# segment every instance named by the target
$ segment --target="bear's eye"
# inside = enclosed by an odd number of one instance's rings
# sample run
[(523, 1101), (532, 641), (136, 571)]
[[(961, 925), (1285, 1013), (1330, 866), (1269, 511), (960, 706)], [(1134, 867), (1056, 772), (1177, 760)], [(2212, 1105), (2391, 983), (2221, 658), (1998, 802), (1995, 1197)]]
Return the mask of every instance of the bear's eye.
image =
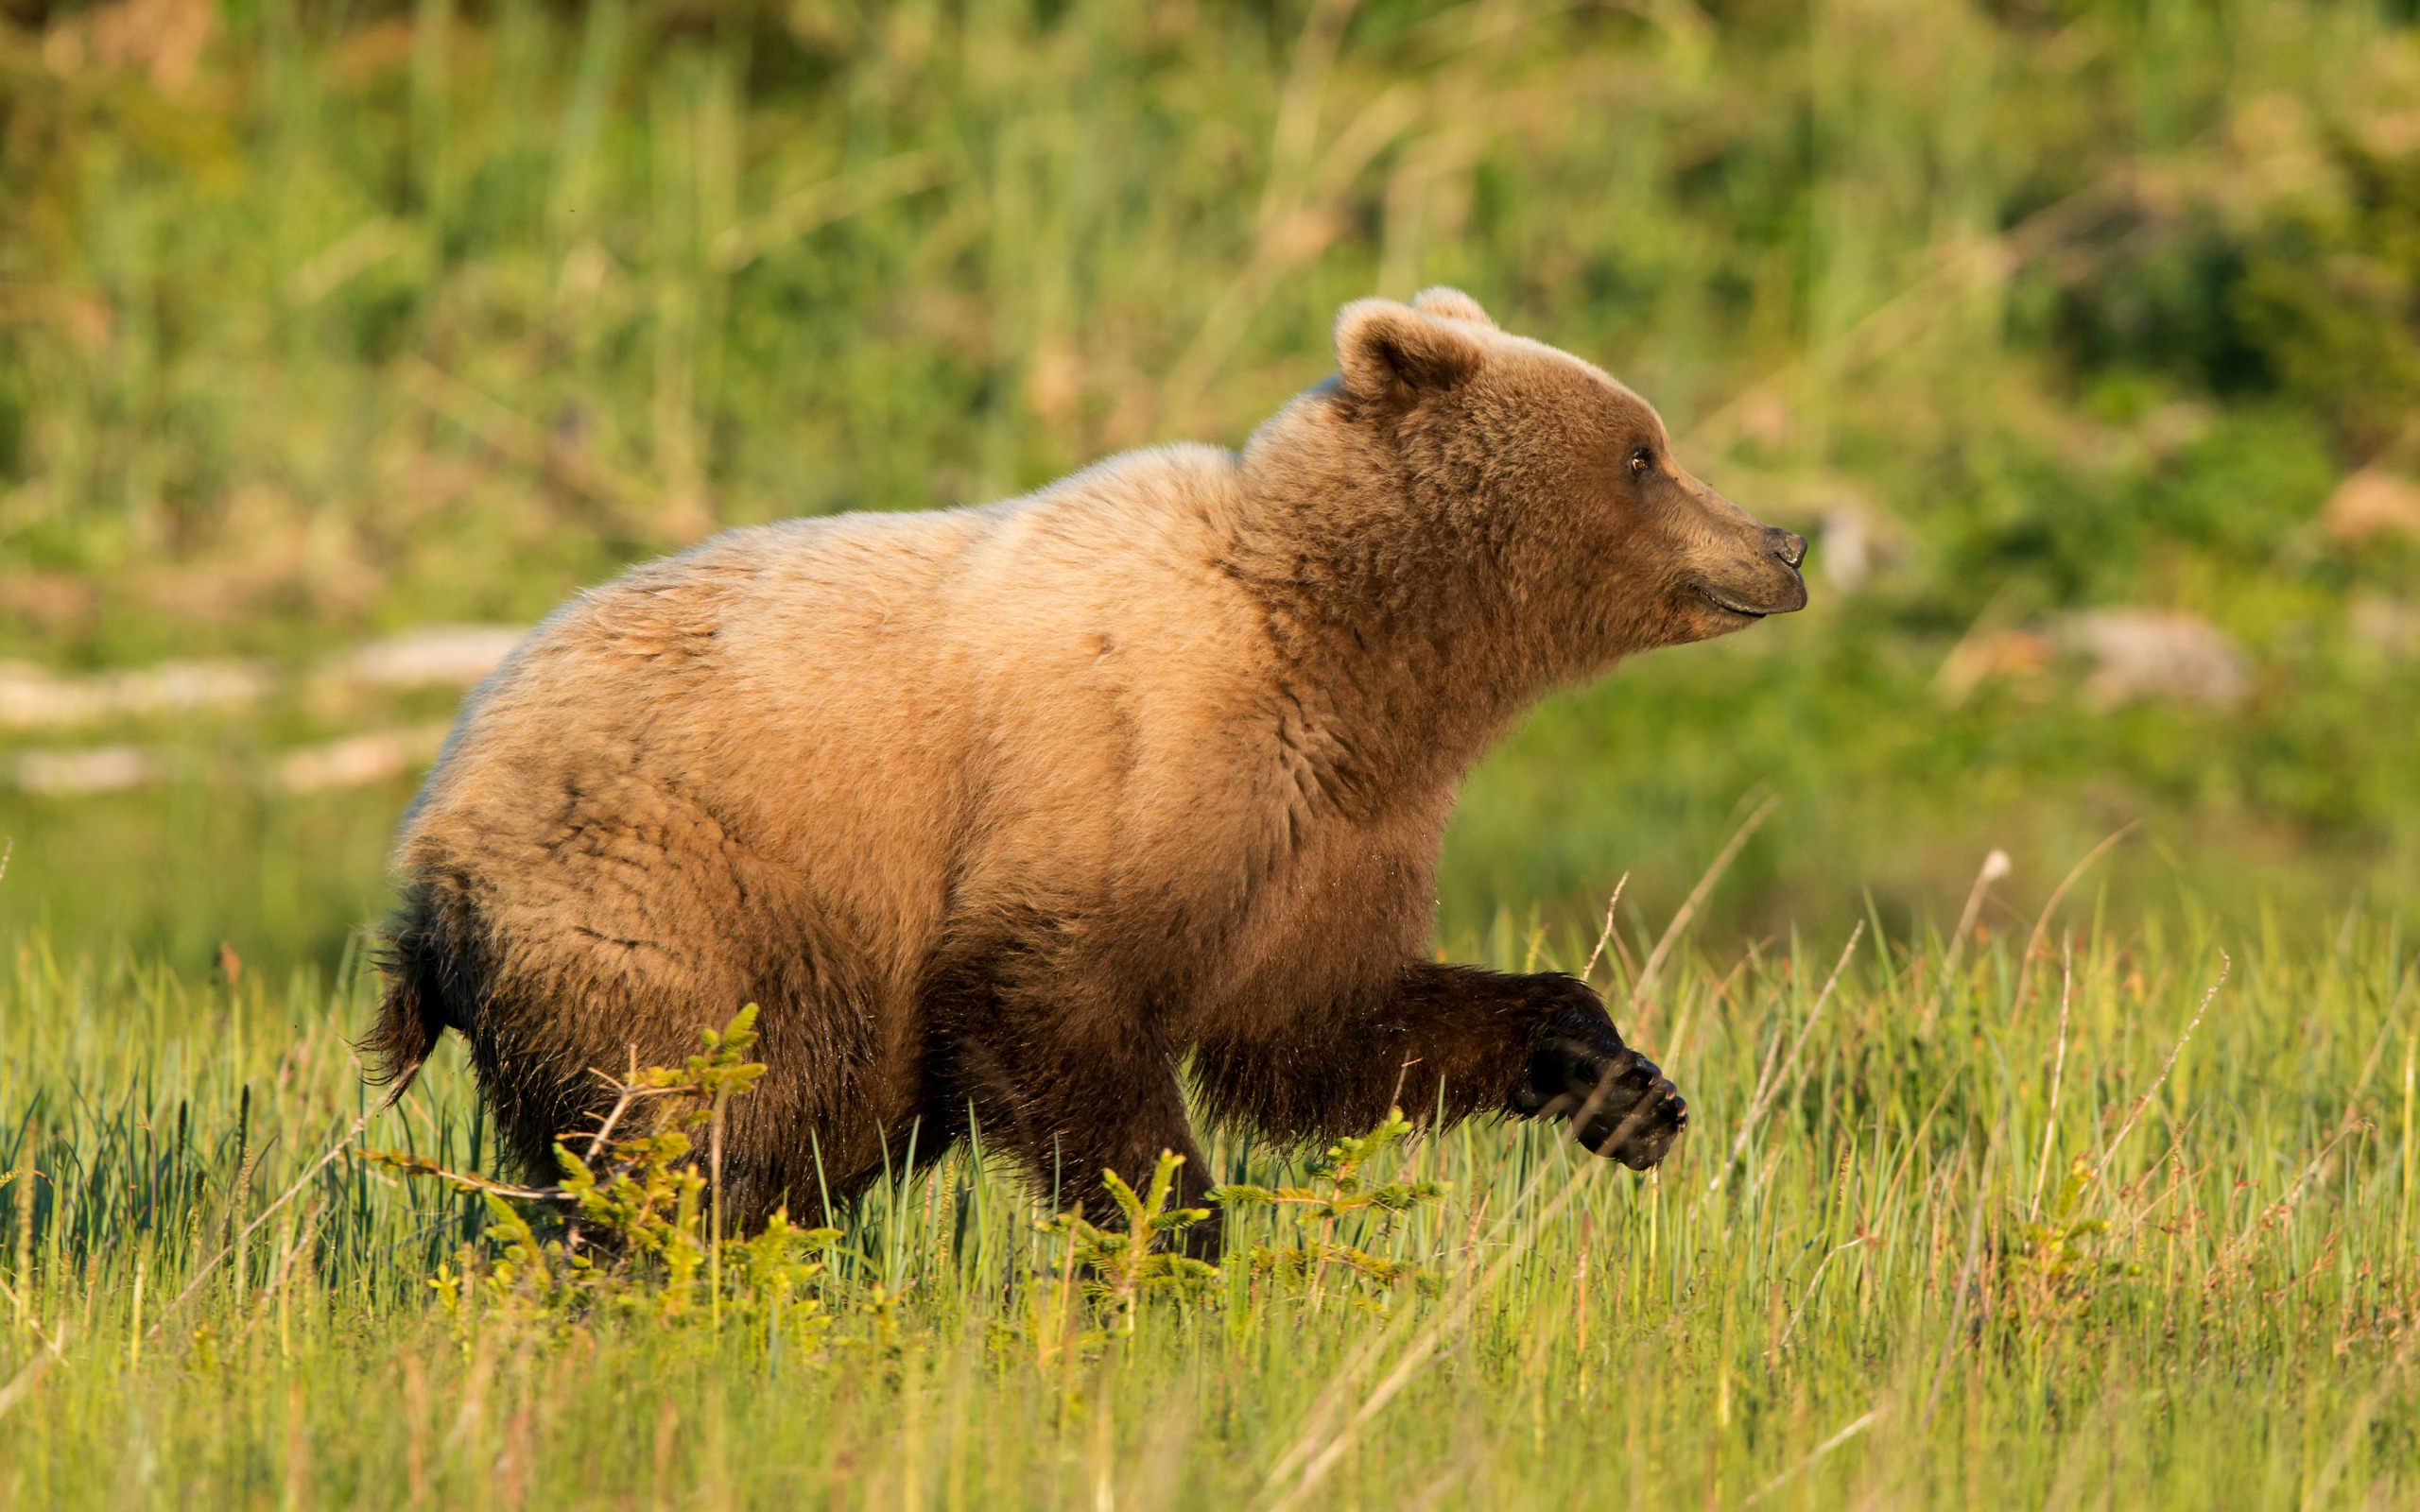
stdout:
[(1654, 456), (1651, 448), (1641, 446), (1634, 449), (1630, 455), (1628, 461), (1629, 470), (1634, 474), (1642, 475), (1648, 472), (1654, 465)]

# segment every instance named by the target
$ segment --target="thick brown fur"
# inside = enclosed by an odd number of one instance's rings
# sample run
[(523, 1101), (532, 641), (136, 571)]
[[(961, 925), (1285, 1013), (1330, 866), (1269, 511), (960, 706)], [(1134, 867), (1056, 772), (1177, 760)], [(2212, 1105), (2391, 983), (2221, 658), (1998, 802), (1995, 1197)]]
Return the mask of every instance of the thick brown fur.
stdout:
[(1506, 976), (1428, 960), (1437, 854), (1461, 775), (1546, 690), (1602, 674), (1624, 655), (1720, 634), (1805, 603), (1799, 539), (1763, 526), (1680, 469), (1651, 406), (1579, 358), (1499, 332), (1466, 295), (1435, 289), (1409, 305), (1362, 301), (1338, 318), (1339, 378), (1294, 400), (1236, 453), (1178, 445), (1116, 456), (1028, 497), (976, 509), (804, 520), (732, 532), (579, 596), (547, 620), (475, 697), (403, 828), (384, 1012), (366, 1044), (386, 1081), (406, 1086), (443, 1028), (462, 1033), (510, 1152), (531, 1174), (551, 1173), (553, 1141), (590, 1126), (603, 1098), (594, 1070), (678, 1061), (746, 1002), (759, 1003), (765, 1080), (735, 1108), (725, 1179), (747, 1213), (814, 1210), (979, 1127), (1068, 1199), (1098, 1201), (1102, 1168), (1139, 1177), (1164, 1146), (1188, 1155), (1186, 1196), (1205, 1180), (1177, 1082), (1188, 1055), (1212, 1110), (1292, 1139), (1365, 1129), (1387, 1108), (1574, 1116), (1582, 1142), (1636, 1167), (1659, 1160), (1686, 1119), (1670, 1083), (1624, 1046), (1591, 991), (1564, 976)]

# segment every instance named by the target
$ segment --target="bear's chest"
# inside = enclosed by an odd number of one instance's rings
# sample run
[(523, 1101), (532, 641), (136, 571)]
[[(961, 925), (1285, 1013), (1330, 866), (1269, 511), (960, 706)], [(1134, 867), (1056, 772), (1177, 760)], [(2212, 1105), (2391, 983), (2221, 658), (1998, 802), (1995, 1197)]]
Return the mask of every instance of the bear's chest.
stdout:
[(1368, 823), (1332, 817), (1314, 822), (1293, 846), (1237, 897), (1220, 926), (1201, 931), (1195, 940), (1192, 979), (1174, 995), (1211, 1022), (1290, 1015), (1305, 1009), (1356, 1000), (1392, 981), (1406, 961), (1426, 954), (1433, 924), (1435, 864), (1443, 825), (1410, 815)]

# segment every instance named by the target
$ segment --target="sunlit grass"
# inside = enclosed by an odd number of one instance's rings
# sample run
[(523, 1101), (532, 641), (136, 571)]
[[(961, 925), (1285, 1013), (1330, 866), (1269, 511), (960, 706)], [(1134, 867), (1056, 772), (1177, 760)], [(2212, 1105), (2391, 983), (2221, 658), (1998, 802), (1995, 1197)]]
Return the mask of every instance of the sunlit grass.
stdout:
[[(2377, 7), (1684, 3), (625, 4), (144, 4), (16, 7), (0, 26), (0, 653), (64, 669), (241, 655), (292, 674), (242, 714), (9, 730), (7, 747), (128, 741), (170, 751), (173, 782), (96, 798), (0, 792), (9, 926), (0, 997), (0, 1493), (7, 1506), (1551, 1507), (2393, 1507), (2420, 1501), (2420, 1184), (2412, 1168), (2420, 967), (2394, 921), (2416, 877), (2411, 546), (2321, 529), (2328, 491), (2353, 468), (2420, 466), (2387, 445), (2413, 399), (2411, 30)], [(1765, 517), (1820, 537), (1809, 612), (1557, 696), (1471, 780), (1441, 877), (1446, 939), (1509, 970), (1585, 963), (1611, 872), (1638, 873), (1593, 980), (1692, 1100), (1694, 1134), (1652, 1179), (1580, 1158), (1555, 1130), (1479, 1123), (1404, 1145), (1395, 1173), (1448, 1191), (1389, 1223), (1238, 1212), (1219, 1283), (1117, 1317), (1091, 1306), (1024, 1184), (967, 1151), (864, 1200), (816, 1283), (827, 1325), (527, 1314), (428, 1284), (494, 1264), (477, 1206), (354, 1156), (372, 1146), (483, 1170), (492, 1140), (452, 1045), (398, 1108), (373, 1114), (347, 1046), (372, 1013), (354, 932), (384, 904), (381, 857), (409, 784), (295, 797), (262, 777), (291, 744), (440, 716), (440, 694), (324, 708), (298, 692), (333, 651), (428, 621), (532, 622), (575, 590), (721, 524), (999, 498), (1120, 447), (1180, 436), (1229, 443), (1328, 367), (1324, 332), (1341, 301), (1463, 284), (1508, 325), (1601, 361), (1664, 407), (1685, 462)], [(1944, 697), (1939, 672), (1968, 635), (2120, 603), (2183, 610), (2232, 636), (2251, 671), (2240, 706), (2095, 706), (2066, 664)], [(1779, 808), (1655, 980), (1636, 975), (1705, 857), (1766, 794)], [(1430, 1273), (1395, 1286), (1250, 1262), (1316, 1239)], [(1229, 1129), (1208, 1143), (1220, 1180), (1310, 1181), (1302, 1159)], [(1995, 845), (2016, 866), (1959, 945), (1927, 931)], [(2141, 818), (2038, 937), (2031, 914), (2079, 854)], [(1841, 572), (1845, 517), (1873, 558)]]
[[(471, 1301), (450, 1321), (425, 1283), (442, 1267), (482, 1266), (481, 1222), (461, 1200), (340, 1155), (299, 1185), (367, 1108), (343, 1042), (367, 1018), (362, 985), (201, 985), (132, 963), (60, 962), (28, 941), (0, 1002), (0, 1114), (35, 1201), (7, 1208), (0, 1493), (11, 1504), (733, 1504), (1139, 1506), (1737, 1504), (1759, 1490), (1777, 1505), (2394, 1505), (2415, 1492), (2413, 1079), (2415, 961), (2391, 922), (2347, 918), (2321, 946), (2228, 937), (2172, 916), (2125, 936), (2052, 929), (2028, 970), (2007, 936), (1973, 949), (1947, 979), (1939, 940), (1860, 940), (1824, 1000), (1843, 940), (1787, 942), (1736, 956), (1682, 950), (1624, 1022), (1691, 1096), (1694, 1134), (1652, 1179), (1581, 1158), (1552, 1130), (1478, 1124), (1411, 1143), (1396, 1174), (1450, 1183), (1447, 1201), (1337, 1238), (1435, 1271), (1435, 1288), (1287, 1277), (1240, 1258), (1285, 1219), (1240, 1212), (1224, 1278), (1198, 1299), (1146, 1298), (1132, 1337), (1100, 1337), (1028, 1193), (1004, 1170), (956, 1153), (928, 1177), (866, 1200), (820, 1281), (828, 1334), (589, 1319), (562, 1332)], [(472, 1166), (487, 1153), (467, 1078), (444, 1058), (398, 1109), (372, 1117), (361, 1140)], [(1208, 1157), (1221, 1179), (1303, 1180), (1300, 1166), (1232, 1131)], [(1598, 974), (1618, 1009), (1633, 987), (1619, 951)], [(1588, 952), (1576, 937), (1520, 949), (1576, 968)]]

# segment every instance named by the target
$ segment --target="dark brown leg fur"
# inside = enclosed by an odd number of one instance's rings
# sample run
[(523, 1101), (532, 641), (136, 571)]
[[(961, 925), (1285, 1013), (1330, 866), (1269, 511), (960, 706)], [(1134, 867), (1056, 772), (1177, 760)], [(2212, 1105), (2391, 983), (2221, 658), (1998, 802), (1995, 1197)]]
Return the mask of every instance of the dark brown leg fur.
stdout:
[[(1174, 1203), (1197, 1207), (1211, 1179), (1189, 1128), (1175, 1070), (1181, 1047), (1160, 1041), (1138, 1007), (1161, 992), (1101, 963), (1073, 963), (1043, 940), (970, 953), (928, 976), (907, 1085), (880, 1076), (851, 985), (816, 971), (808, 952), (761, 952), (760, 967), (712, 1004), (666, 1001), (642, 1012), (648, 986), (630, 977), (501, 983), (489, 969), (478, 921), (458, 892), (415, 888), (391, 930), (387, 1005), (367, 1048), (400, 1089), (444, 1026), (462, 1031), (510, 1161), (531, 1180), (554, 1177), (553, 1142), (593, 1127), (612, 1095), (589, 1067), (624, 1071), (635, 1039), (640, 1064), (679, 1063), (700, 1027), (726, 1019), (741, 1000), (760, 1002), (768, 1079), (735, 1115), (726, 1155), (726, 1196), (740, 1226), (758, 1223), (777, 1206), (827, 1218), (821, 1196), (843, 1202), (889, 1169), (905, 1170), (913, 1127), (916, 1164), (936, 1159), (976, 1121), (989, 1142), (1016, 1150), (1046, 1193), (1102, 1222), (1115, 1223), (1102, 1170), (1142, 1187), (1164, 1148), (1184, 1156)], [(1330, 1016), (1324, 1037), (1298, 1018), (1283, 1040), (1211, 1039), (1195, 1047), (1203, 1090), (1214, 1108), (1281, 1138), (1332, 1137), (1366, 1131), (1395, 1103), (1418, 1119), (1441, 1110), (1448, 1122), (1485, 1112), (1573, 1119), (1582, 1143), (1638, 1170), (1656, 1163), (1686, 1124), (1685, 1108), (1654, 1066), (1625, 1047), (1594, 992), (1574, 980), (1414, 962), (1385, 999)], [(1188, 1232), (1189, 1250), (1216, 1254), (1216, 1219)]]
[[(1133, 996), (1101, 984), (1109, 972), (1046, 966), (1037, 953), (1012, 948), (936, 971), (925, 1000), (939, 1074), (934, 1079), (937, 1105), (927, 1109), (927, 1124), (962, 1135), (970, 1114), (987, 1144), (1013, 1149), (1026, 1163), (1041, 1194), (1112, 1228), (1124, 1226), (1101, 1177), (1109, 1169), (1140, 1192), (1148, 1185), (1163, 1150), (1184, 1156), (1170, 1206), (1199, 1206), (1211, 1179), (1188, 1125), (1172, 1050), (1149, 1032), (1139, 1012), (1105, 1011), (1101, 1005)], [(1216, 1255), (1216, 1216), (1187, 1231), (1187, 1248), (1195, 1254)]]
[(1207, 1040), (1196, 1052), (1203, 1091), (1215, 1108), (1282, 1138), (1320, 1139), (1361, 1132), (1378, 1124), (1392, 1104), (1417, 1119), (1441, 1111), (1446, 1123), (1487, 1112), (1572, 1119), (1581, 1143), (1637, 1170), (1659, 1161), (1687, 1123), (1685, 1106), (1653, 1064), (1626, 1047), (1594, 990), (1564, 974), (1509, 975), (1465, 967), (1419, 962), (1409, 967), (1390, 997), (1357, 1011), (1334, 1014), (1327, 1041), (1299, 1034), (1281, 1045), (1244, 1040)]

